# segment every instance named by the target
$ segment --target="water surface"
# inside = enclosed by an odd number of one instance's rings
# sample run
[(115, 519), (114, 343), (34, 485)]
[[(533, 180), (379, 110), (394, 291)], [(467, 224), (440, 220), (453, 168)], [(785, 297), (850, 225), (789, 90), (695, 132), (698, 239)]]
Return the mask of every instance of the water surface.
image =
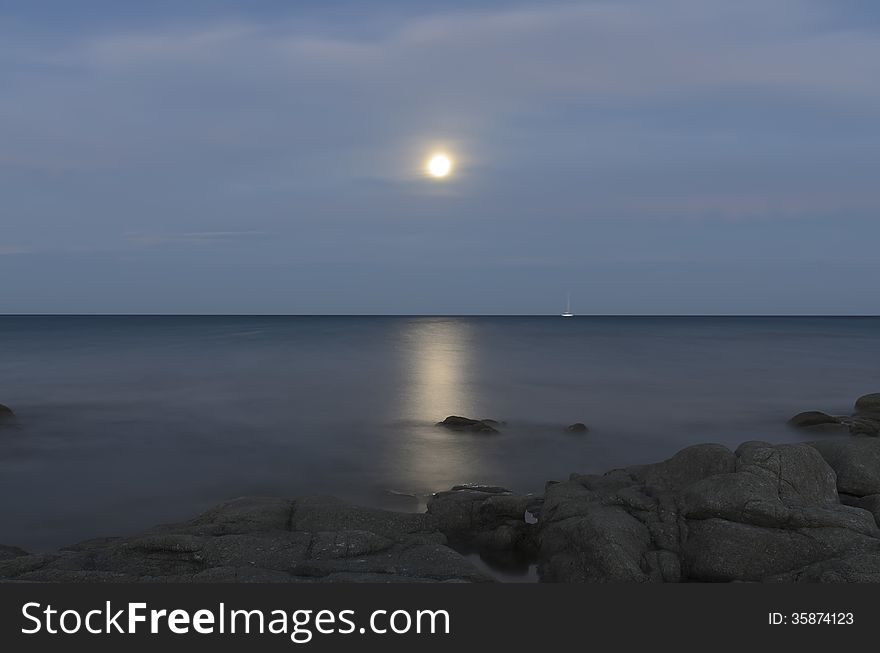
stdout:
[[(421, 510), (428, 494), (464, 482), (500, 484), (522, 492), (541, 492), (545, 480), (661, 459), (689, 444), (714, 440), (734, 447), (743, 440), (795, 441), (801, 436), (784, 426), (787, 416), (808, 408), (848, 414), (857, 395), (880, 390), (880, 318), (390, 317), (176, 317), (0, 316), (0, 400), (18, 413), (19, 427), (0, 431), (0, 542), (40, 551), (94, 536), (131, 533), (158, 522), (187, 518), (219, 501), (247, 494), (290, 495), (325, 492), (364, 504), (404, 510)], [(506, 421), (504, 433), (489, 437), (441, 430), (433, 424), (451, 413)], [(590, 433), (573, 435), (563, 428), (576, 420), (589, 424)]]

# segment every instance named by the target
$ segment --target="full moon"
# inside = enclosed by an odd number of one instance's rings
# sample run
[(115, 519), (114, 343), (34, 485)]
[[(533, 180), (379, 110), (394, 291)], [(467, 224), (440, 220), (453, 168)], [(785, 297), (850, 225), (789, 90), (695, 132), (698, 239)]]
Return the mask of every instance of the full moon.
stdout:
[(432, 177), (439, 178), (447, 177), (450, 173), (452, 169), (452, 161), (447, 155), (438, 153), (432, 156), (427, 163), (427, 171)]

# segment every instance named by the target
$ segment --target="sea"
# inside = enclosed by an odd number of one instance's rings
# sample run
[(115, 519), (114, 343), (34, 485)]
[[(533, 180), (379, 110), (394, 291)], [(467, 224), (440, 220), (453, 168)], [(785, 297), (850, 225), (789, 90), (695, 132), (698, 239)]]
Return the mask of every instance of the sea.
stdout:
[[(880, 317), (726, 317), (184, 316), (0, 316), (0, 402), (16, 412), (16, 423), (0, 428), (0, 542), (40, 552), (98, 536), (131, 534), (156, 524), (190, 518), (219, 502), (246, 495), (332, 495), (364, 505), (406, 511), (422, 511), (430, 494), (463, 483), (501, 485), (522, 493), (542, 493), (546, 481), (660, 460), (691, 444), (714, 441), (732, 447), (749, 440), (788, 442), (836, 435), (796, 432), (785, 423), (795, 413), (813, 409), (848, 415), (857, 396), (880, 391)], [(435, 425), (450, 414), (503, 421), (499, 434), (455, 433)], [(566, 427), (578, 421), (589, 425), (586, 433), (570, 433)]]

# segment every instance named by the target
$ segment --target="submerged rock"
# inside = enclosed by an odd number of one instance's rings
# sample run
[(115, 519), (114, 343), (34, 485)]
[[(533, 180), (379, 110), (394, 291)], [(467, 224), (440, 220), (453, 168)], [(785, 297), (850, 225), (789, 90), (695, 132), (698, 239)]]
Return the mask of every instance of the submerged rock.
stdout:
[(788, 420), (789, 425), (796, 428), (836, 427), (843, 426), (840, 418), (818, 411), (808, 411), (797, 414)]
[(584, 423), (578, 422), (570, 425), (565, 429), (569, 432), (578, 433), (583, 433), (588, 431), (588, 427)]
[(450, 416), (440, 422), (436, 425), (457, 431), (465, 431), (479, 433), (499, 433), (496, 427), (501, 424), (494, 420), (484, 419), (480, 420), (457, 416)]

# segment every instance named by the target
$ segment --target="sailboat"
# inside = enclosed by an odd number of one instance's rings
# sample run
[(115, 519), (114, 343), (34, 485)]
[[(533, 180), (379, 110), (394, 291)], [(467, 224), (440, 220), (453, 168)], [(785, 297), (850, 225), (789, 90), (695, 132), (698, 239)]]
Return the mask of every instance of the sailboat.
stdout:
[(567, 294), (567, 299), (566, 310), (562, 313), (562, 317), (572, 317), (575, 315), (571, 312), (570, 299), (570, 293)]

